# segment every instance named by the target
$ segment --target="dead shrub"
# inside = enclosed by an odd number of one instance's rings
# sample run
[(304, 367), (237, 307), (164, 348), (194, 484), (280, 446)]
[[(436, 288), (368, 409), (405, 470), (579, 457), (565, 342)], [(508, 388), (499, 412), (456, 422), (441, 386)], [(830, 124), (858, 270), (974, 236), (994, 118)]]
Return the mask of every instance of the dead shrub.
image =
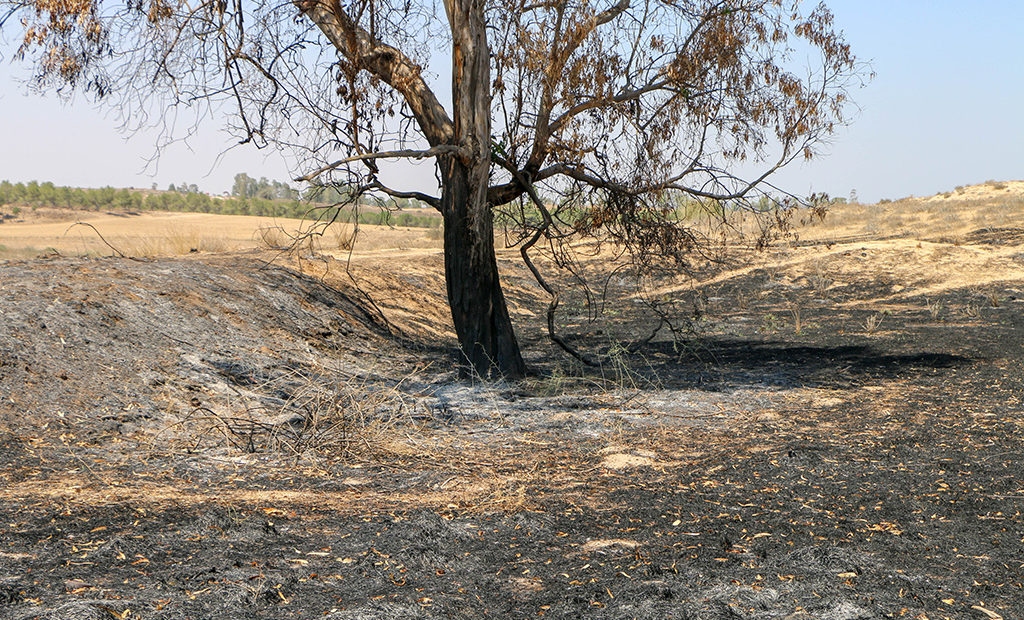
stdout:
[(277, 453), (293, 457), (320, 455), (333, 457), (384, 452), (384, 438), (393, 427), (403, 421), (408, 422), (412, 408), (398, 386), (320, 369), (289, 369), (237, 393), (237, 398), (210, 404), (192, 400), (191, 408), (173, 427), (189, 452), (225, 448), (247, 453)]
[(866, 333), (871, 334), (875, 333), (881, 325), (887, 313), (885, 312), (880, 312), (868, 316), (865, 321), (864, 325)]
[(283, 250), (291, 246), (294, 240), (293, 236), (291, 235), (280, 226), (275, 225), (273, 226), (261, 226), (255, 231), (254, 236), (258, 244), (266, 249), (277, 250)]
[(332, 241), (332, 245), (335, 249), (343, 251), (350, 251), (354, 248), (357, 235), (357, 229), (353, 226), (348, 226), (341, 224), (333, 224), (328, 228)]
[(807, 281), (810, 286), (815, 292), (818, 297), (824, 297), (827, 293), (828, 289), (834, 284), (834, 280), (828, 270), (819, 263), (815, 265), (815, 271), (807, 276)]

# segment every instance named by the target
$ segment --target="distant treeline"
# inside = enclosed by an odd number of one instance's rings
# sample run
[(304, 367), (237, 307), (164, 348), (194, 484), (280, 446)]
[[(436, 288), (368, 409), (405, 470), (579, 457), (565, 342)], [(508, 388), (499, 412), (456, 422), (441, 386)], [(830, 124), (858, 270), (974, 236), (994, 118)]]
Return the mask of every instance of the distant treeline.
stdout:
[[(274, 196), (289, 195), (293, 198), (265, 197), (269, 192), (261, 192), (264, 179), (250, 184), (236, 177), (236, 190), (241, 189), (242, 196), (221, 197), (199, 192), (195, 185), (185, 184), (162, 191), (105, 187), (96, 189), (56, 186), (50, 182), (11, 183), (7, 181), (0, 182), (0, 205), (13, 205), (14, 214), (25, 208), (51, 207), (91, 211), (167, 211), (327, 220), (337, 217), (338, 221), (353, 221), (354, 206), (339, 207), (324, 203), (325, 199), (339, 200), (335, 189), (329, 198), (318, 193), (305, 199), (298, 198), (298, 192), (282, 184), (269, 183)], [(394, 209), (418, 206), (407, 201), (393, 202), (382, 204), (359, 204), (358, 209), (359, 223), (430, 228), (440, 228), (442, 219), (431, 212), (418, 213), (394, 213)]]
[[(314, 186), (300, 192), (286, 184), (261, 178), (257, 180), (242, 173), (236, 175), (231, 196), (211, 196), (200, 191), (195, 184), (170, 185), (166, 191), (137, 189), (119, 189), (108, 187), (93, 189), (56, 186), (50, 182), (11, 183), (7, 181), (0, 182), (0, 206), (12, 204), (15, 214), (22, 208), (54, 207), (92, 211), (168, 211), (305, 219), (352, 221), (357, 210), (359, 223), (430, 228), (441, 228), (442, 218), (431, 209), (420, 210), (422, 203), (409, 199), (380, 201), (373, 198), (361, 198), (357, 206), (353, 206), (344, 188)], [(668, 205), (651, 205), (649, 215), (642, 208), (639, 215), (685, 221), (720, 216), (734, 208), (730, 203), (702, 202), (683, 197)], [(638, 217), (636, 212), (622, 214), (596, 206), (583, 206), (559, 210), (558, 218), (577, 227), (613, 224), (619, 217)], [(538, 210), (529, 203), (520, 209), (499, 209), (495, 214), (495, 226), (513, 228), (524, 223), (536, 224), (543, 220)], [(773, 206), (765, 197), (755, 208), (767, 211)], [(845, 203), (845, 199), (832, 199), (831, 204)], [(414, 212), (397, 212), (400, 208)]]

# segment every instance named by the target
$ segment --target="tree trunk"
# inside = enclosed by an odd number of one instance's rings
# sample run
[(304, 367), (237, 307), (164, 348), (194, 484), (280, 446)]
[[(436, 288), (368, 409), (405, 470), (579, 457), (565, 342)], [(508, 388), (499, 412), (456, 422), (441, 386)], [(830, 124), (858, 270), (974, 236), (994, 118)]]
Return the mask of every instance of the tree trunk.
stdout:
[(444, 167), (444, 191), (442, 195), (442, 206), (444, 217), (444, 250), (447, 291), (453, 322), (465, 360), (478, 375), (487, 378), (517, 379), (525, 375), (525, 367), (515, 335), (499, 279), (494, 248), (492, 214), (488, 204), (473, 203), (480, 195), (472, 185), (465, 167), (456, 160)]
[(440, 160), (442, 183), (441, 208), (445, 223), (444, 245), (447, 291), (455, 329), (466, 360), (479, 375), (486, 377), (520, 378), (525, 374), (525, 367), (514, 333), (499, 279), (494, 251), (493, 214), (487, 200), (491, 151), (491, 128), (490, 57), (484, 12), (485, 0), (444, 0), (452, 34), (453, 100), (454, 143), (466, 149), (468, 156), (443, 156)]

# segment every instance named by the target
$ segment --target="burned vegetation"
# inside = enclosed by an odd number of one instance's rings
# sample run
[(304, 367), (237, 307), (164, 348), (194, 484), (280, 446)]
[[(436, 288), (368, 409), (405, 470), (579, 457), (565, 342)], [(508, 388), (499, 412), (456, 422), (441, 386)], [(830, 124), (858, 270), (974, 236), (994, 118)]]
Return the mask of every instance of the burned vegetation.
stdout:
[[(209, 617), (449, 618), (454, 617), (761, 618), (1016, 617), (1021, 590), (1021, 289), (1011, 276), (1019, 237), (985, 234), (977, 242), (794, 245), (719, 273), (698, 286), (705, 313), (702, 338), (681, 342), (665, 330), (640, 349), (623, 347), (597, 370), (580, 366), (546, 339), (546, 298), (514, 260), (501, 261), (534, 377), (517, 383), (468, 383), (452, 370), (457, 340), (444, 324), (443, 292), (412, 285), (440, 266), (440, 254), (416, 255), (387, 273), (375, 257), (351, 264), (358, 290), (339, 263), (265, 264), (254, 255), (152, 260), (57, 258), (3, 264), (0, 450), (0, 613), (10, 618)], [(649, 331), (622, 290), (595, 339)], [(940, 280), (928, 269), (938, 255), (956, 259), (975, 284), (960, 287), (955, 272)]]

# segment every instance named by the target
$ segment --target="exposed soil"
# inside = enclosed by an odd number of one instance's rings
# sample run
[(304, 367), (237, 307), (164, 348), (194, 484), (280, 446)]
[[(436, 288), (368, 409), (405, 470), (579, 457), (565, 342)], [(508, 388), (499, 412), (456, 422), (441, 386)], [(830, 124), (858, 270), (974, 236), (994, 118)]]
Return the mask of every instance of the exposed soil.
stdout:
[[(1019, 235), (988, 230), (963, 247), (900, 243), (792, 249), (708, 277), (694, 289), (664, 289), (701, 305), (703, 338), (680, 345), (659, 337), (636, 353), (620, 353), (598, 373), (579, 377), (544, 343), (529, 314), (544, 308), (519, 271), (507, 268), (530, 364), (544, 376), (515, 385), (481, 385), (458, 380), (430, 256), (366, 261), (359, 279), (375, 302), (337, 273), (305, 275), (253, 255), (143, 261), (57, 258), (0, 265), (0, 618), (41, 618), (771, 618), (849, 620), (880, 618), (1024, 618), (1024, 504), (1024, 294), (1014, 265), (1024, 253)], [(618, 338), (648, 334), (656, 323), (635, 318), (624, 292), (600, 328), (606, 351)], [(597, 327), (579, 322), (576, 341), (595, 338)]]

